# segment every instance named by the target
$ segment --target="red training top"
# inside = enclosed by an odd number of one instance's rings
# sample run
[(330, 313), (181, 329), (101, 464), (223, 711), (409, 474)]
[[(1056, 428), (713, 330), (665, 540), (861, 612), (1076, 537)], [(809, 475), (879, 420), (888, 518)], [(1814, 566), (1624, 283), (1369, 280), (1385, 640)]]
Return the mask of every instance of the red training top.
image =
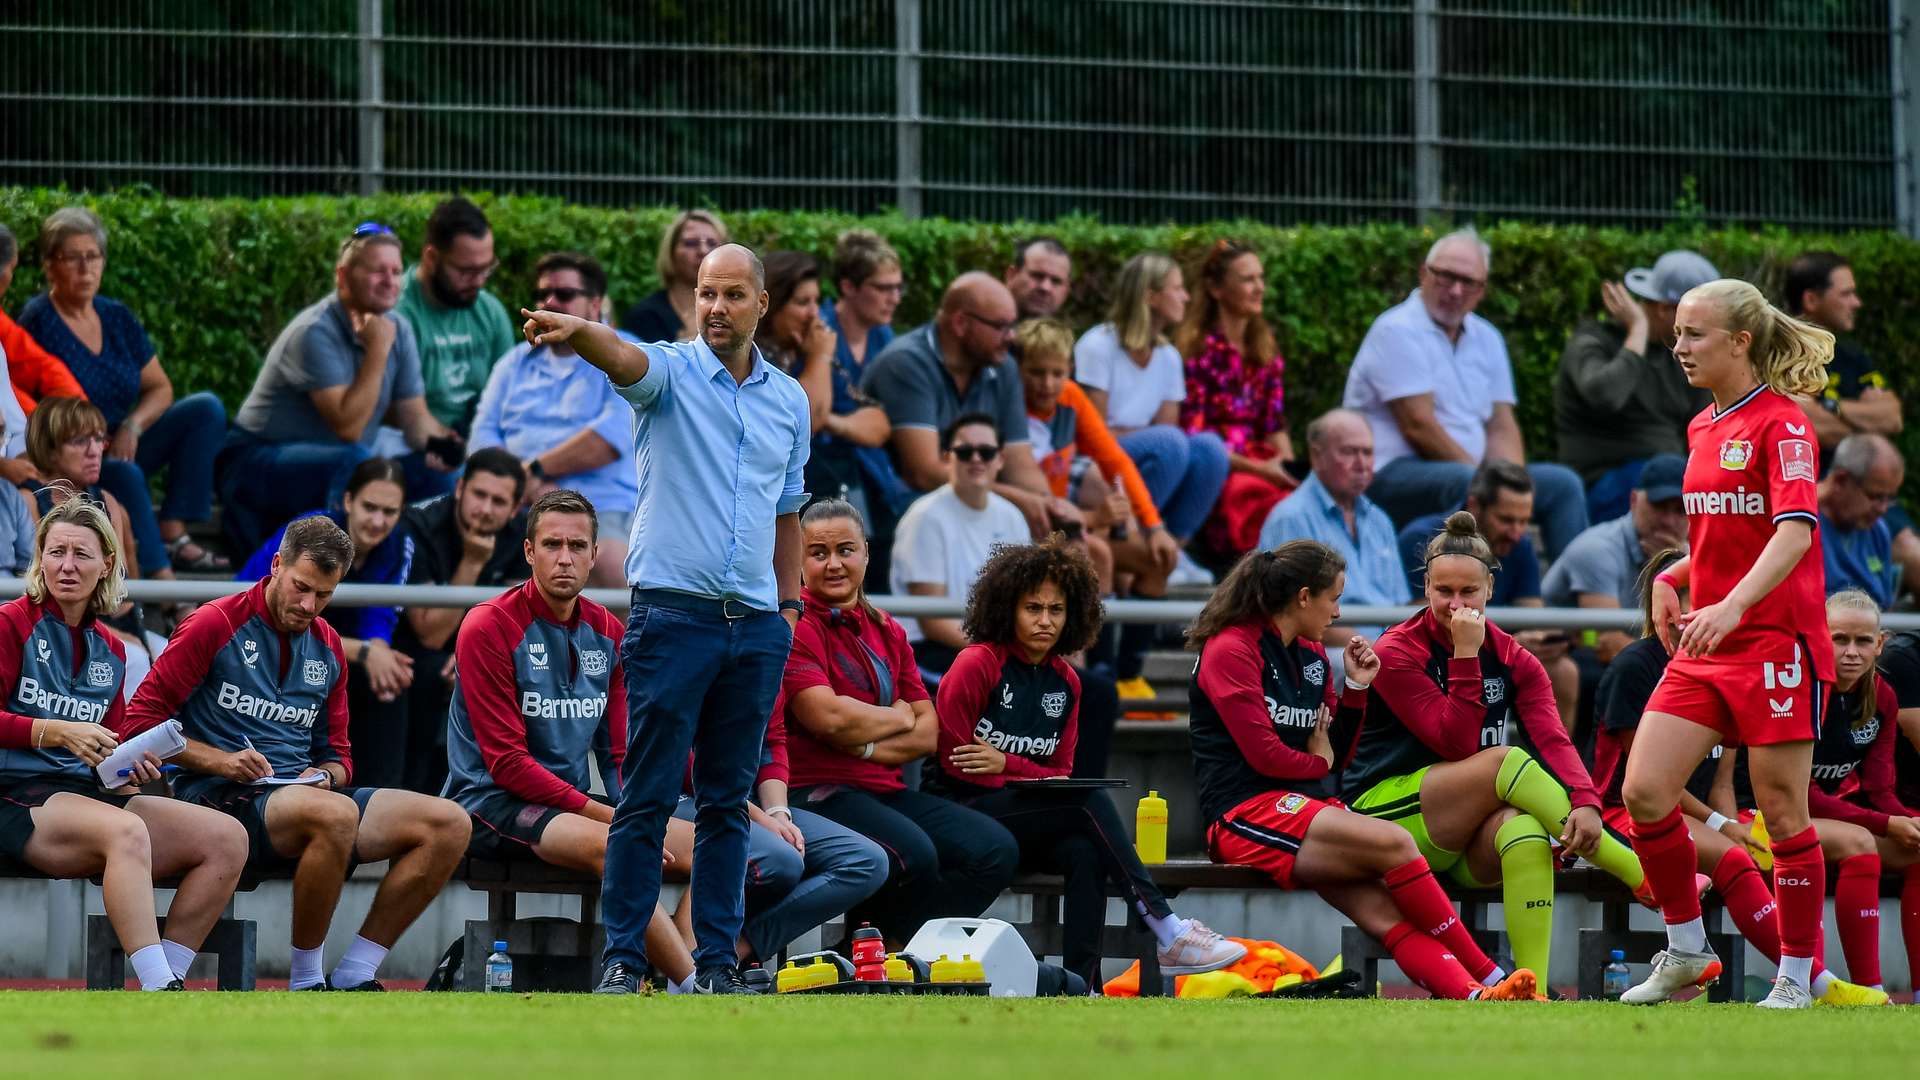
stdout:
[(898, 701), (913, 703), (930, 700), (912, 650), (898, 622), (882, 611), (875, 621), (858, 605), (844, 609), (830, 608), (809, 590), (802, 589), (805, 611), (796, 626), (777, 706), (779, 734), (769, 721), (768, 752), (783, 756), (794, 787), (841, 784), (883, 795), (905, 789), (899, 768), (859, 758), (858, 748), (842, 749), (815, 735), (790, 705), (802, 692), (818, 686), (865, 704), (887, 707)]
[[(1009, 779), (1064, 777), (1071, 773), (1076, 743), (1080, 682), (1072, 667), (1058, 656), (1049, 656), (1039, 664), (1030, 664), (1015, 656), (1009, 645), (975, 644), (962, 651), (940, 682), (936, 704), (939, 720), (937, 760), (944, 777), (962, 787), (998, 789)], [(1006, 754), (1005, 771), (999, 775), (961, 774), (950, 764), (949, 755), (957, 746), (982, 742)]]

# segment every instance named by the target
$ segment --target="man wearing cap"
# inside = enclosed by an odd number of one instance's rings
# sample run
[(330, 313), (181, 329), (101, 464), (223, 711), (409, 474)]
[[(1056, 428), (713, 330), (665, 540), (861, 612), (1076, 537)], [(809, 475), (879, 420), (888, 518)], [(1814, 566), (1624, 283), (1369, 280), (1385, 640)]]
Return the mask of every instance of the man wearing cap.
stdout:
[(1721, 276), (1714, 266), (1695, 251), (1677, 250), (1664, 253), (1651, 268), (1630, 269), (1623, 282), (1602, 283), (1602, 301), (1612, 321), (1591, 320), (1578, 325), (1566, 346), (1555, 382), (1555, 411), (1561, 461), (1581, 473), (1587, 487), (1590, 520), (1605, 521), (1626, 514), (1638, 474), (1648, 458), (1663, 453), (1686, 454), (1686, 427), (1710, 399), (1706, 392), (1690, 387), (1670, 350), (1677, 304), (1687, 290)]
[(1827, 594), (1855, 587), (1868, 593), (1884, 609), (1894, 601), (1897, 577), (1888, 509), (1904, 480), (1904, 461), (1898, 450), (1883, 435), (1857, 434), (1844, 438), (1831, 454), (1829, 474), (1819, 484), (1818, 500)]
[[(1631, 494), (1629, 513), (1590, 527), (1573, 542), (1547, 573), (1541, 589), (1546, 604), (1553, 607), (1637, 608), (1637, 578), (1648, 559), (1665, 549), (1685, 547), (1687, 520), (1681, 494), (1687, 459), (1679, 454), (1660, 454), (1648, 459)], [(1631, 635), (1617, 630), (1599, 634), (1593, 644), (1601, 662), (1605, 662), (1632, 641)]]

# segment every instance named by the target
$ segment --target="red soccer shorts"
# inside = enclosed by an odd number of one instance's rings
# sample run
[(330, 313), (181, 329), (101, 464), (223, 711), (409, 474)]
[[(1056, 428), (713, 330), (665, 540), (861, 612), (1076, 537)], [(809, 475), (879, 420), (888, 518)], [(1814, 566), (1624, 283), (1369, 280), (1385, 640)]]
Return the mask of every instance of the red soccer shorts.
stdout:
[(1673, 658), (1647, 704), (1646, 711), (1671, 714), (1719, 732), (1726, 744), (1764, 745), (1817, 739), (1828, 685), (1814, 677), (1804, 661), (1791, 664), (1768, 662), (1716, 662), (1677, 655)]
[(1255, 796), (1236, 806), (1208, 829), (1209, 856), (1216, 862), (1254, 867), (1266, 872), (1283, 888), (1291, 889), (1295, 862), (1311, 821), (1321, 810), (1340, 804), (1336, 801), (1323, 801), (1303, 794), (1274, 791)]
[(1633, 824), (1628, 810), (1622, 805), (1612, 807), (1603, 807), (1600, 812), (1604, 824), (1622, 837), (1631, 838), (1633, 834)]

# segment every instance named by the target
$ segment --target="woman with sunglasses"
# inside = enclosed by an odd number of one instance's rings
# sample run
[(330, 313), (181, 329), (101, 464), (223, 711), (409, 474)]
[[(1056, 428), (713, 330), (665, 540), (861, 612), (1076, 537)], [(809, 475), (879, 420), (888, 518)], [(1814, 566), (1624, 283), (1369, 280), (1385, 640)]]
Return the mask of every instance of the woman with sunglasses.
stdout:
[[(124, 304), (99, 294), (106, 267), (107, 233), (99, 217), (83, 207), (67, 207), (50, 214), (41, 228), (40, 245), (48, 290), (25, 305), (18, 322), (37, 342), (66, 365), (89, 400), (103, 412), (109, 438), (100, 482), (127, 506), (141, 549), (142, 571), (148, 577), (167, 577), (157, 571), (225, 572), (231, 568), (227, 559), (190, 539), (186, 524), (211, 518), (215, 456), (226, 433), (227, 413), (218, 396), (206, 391), (175, 400), (174, 387), (140, 321)], [(156, 517), (148, 492), (148, 477), (166, 472), (166, 494)]]
[(1300, 483), (1286, 468), (1294, 456), (1285, 413), (1284, 361), (1263, 311), (1267, 289), (1261, 258), (1250, 247), (1224, 238), (1213, 247), (1200, 266), (1200, 293), (1175, 335), (1175, 345), (1185, 361), (1186, 395), (1180, 406), (1180, 424), (1191, 436), (1211, 431), (1226, 444), (1230, 471), (1206, 530), (1208, 544), (1217, 551), (1236, 556), (1257, 546), (1259, 531), (1271, 507)]
[(709, 211), (696, 209), (680, 213), (662, 235), (654, 266), (662, 287), (629, 308), (621, 317), (619, 328), (643, 342), (691, 340), (695, 333), (695, 305), (694, 288), (700, 264), (708, 253), (731, 240), (722, 218)]

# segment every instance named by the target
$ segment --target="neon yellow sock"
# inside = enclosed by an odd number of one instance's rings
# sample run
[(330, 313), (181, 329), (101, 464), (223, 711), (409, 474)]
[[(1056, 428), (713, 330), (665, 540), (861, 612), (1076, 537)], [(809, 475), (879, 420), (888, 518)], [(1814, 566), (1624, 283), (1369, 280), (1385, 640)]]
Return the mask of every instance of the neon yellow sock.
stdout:
[(1542, 987), (1548, 985), (1553, 916), (1554, 879), (1552, 850), (1547, 832), (1533, 816), (1521, 814), (1504, 823), (1496, 832), (1496, 849), (1501, 864), (1504, 914), (1515, 965), (1532, 969)]
[[(1554, 838), (1562, 834), (1571, 811), (1570, 799), (1564, 788), (1526, 750), (1516, 747), (1509, 749), (1497, 775), (1496, 793), (1500, 799), (1532, 816)], [(1586, 859), (1632, 888), (1638, 888), (1644, 880), (1644, 869), (1629, 847), (1609, 832), (1603, 832), (1599, 847)]]

